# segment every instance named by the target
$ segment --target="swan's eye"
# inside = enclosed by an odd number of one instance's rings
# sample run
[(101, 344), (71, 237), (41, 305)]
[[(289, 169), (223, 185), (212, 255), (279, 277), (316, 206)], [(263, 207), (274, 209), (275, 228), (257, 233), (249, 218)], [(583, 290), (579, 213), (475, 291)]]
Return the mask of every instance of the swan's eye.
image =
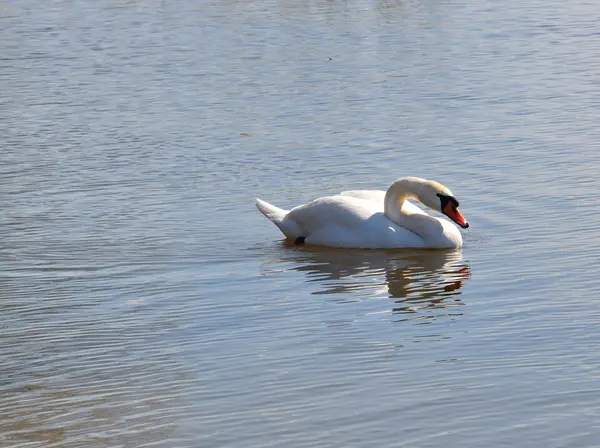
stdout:
[(441, 209), (444, 210), (444, 209), (448, 204), (448, 203), (452, 204), (453, 208), (457, 208), (459, 206), (459, 202), (452, 196), (444, 195), (439, 193), (436, 195), (440, 198), (441, 204)]

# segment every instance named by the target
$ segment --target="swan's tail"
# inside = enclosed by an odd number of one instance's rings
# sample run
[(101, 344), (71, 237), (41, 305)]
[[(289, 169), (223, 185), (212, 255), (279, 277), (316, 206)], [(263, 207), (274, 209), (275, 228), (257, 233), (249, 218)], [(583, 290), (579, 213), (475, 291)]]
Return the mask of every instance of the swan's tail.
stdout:
[(288, 211), (277, 207), (267, 202), (257, 198), (256, 201), (256, 205), (259, 211), (279, 228), (286, 237), (293, 238), (300, 236), (300, 228), (296, 222), (286, 218)]

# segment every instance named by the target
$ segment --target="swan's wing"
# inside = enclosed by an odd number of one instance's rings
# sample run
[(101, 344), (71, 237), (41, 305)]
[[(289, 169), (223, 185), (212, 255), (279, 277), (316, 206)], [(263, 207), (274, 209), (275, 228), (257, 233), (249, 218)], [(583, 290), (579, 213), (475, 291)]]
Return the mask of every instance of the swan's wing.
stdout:
[(386, 192), (382, 190), (352, 190), (348, 191), (344, 191), (339, 194), (345, 196), (354, 197), (354, 198), (366, 200), (383, 204)]
[[(306, 243), (338, 247), (371, 248), (423, 247), (423, 240), (417, 235), (396, 225), (384, 215), (383, 201), (376, 202), (351, 195), (337, 195), (317, 199), (307, 204), (296, 207), (289, 212), (286, 218), (294, 221), (301, 228), (302, 236), (306, 236)], [(418, 207), (410, 205), (422, 213)]]
[(383, 202), (378, 203), (350, 196), (340, 195), (319, 198), (309, 203), (302, 205), (296, 207), (289, 212), (286, 218), (295, 221), (308, 236), (315, 231), (328, 227), (354, 227), (359, 223), (366, 220), (375, 213), (379, 212), (383, 212)]
[[(380, 190), (350, 190), (341, 192), (340, 195), (345, 196), (351, 197), (364, 200), (373, 202), (379, 204), (383, 207), (386, 191)], [(429, 214), (416, 205), (408, 201), (406, 201), (403, 206), (403, 208), (406, 212), (413, 213), (423, 214), (427, 215)]]

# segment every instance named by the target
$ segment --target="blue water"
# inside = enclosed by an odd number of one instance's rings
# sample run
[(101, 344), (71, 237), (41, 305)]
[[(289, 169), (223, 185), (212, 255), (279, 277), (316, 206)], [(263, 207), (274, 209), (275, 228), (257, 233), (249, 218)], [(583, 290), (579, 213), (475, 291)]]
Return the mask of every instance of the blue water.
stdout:
[[(594, 2), (396, 1), (151, 1), (43, 2), (26, 0), (1, 6), (2, 47), (0, 58), (1, 209), (0, 214), (0, 442), (1, 446), (322, 447), (570, 447), (597, 446), (600, 439), (599, 345), (600, 183), (599, 10)], [(285, 208), (346, 189), (385, 189), (395, 179), (409, 174), (441, 181), (455, 193), (472, 228), (464, 233), (465, 247), (458, 251), (348, 251), (284, 245), (278, 230), (253, 207), (255, 196)]]

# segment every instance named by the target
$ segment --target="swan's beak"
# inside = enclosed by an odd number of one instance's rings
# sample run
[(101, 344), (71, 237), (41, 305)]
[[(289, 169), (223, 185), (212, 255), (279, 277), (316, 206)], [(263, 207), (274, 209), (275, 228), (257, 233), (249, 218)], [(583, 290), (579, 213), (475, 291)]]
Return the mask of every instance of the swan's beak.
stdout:
[(469, 227), (469, 224), (460, 212), (457, 207), (456, 207), (450, 202), (446, 204), (442, 212), (447, 216), (454, 222), (462, 228), (465, 229)]

